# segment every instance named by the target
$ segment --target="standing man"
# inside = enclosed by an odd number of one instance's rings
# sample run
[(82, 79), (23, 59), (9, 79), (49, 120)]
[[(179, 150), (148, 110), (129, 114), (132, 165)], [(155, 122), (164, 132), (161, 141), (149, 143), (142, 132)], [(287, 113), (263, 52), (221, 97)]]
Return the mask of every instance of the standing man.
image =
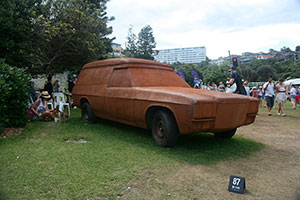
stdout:
[(236, 90), (232, 92), (238, 94), (246, 95), (246, 91), (243, 85), (242, 79), (240, 75), (237, 71), (236, 65), (232, 67), (231, 78), (229, 82), (230, 85), (236, 84)]
[(272, 76), (269, 76), (268, 82), (265, 83), (263, 87), (264, 89), (264, 95), (267, 103), (268, 113), (269, 111), (268, 115), (270, 116), (272, 115), (271, 111), (273, 107), (274, 103), (274, 95), (275, 95), (274, 91), (276, 88), (274, 82), (272, 78)]
[(53, 87), (53, 86), (51, 82), (52, 78), (52, 75), (50, 75), (47, 77), (47, 81), (45, 83), (44, 87), (44, 91), (47, 91), (48, 93), (51, 97), (52, 99)]
[(71, 108), (72, 108), (73, 104), (71, 103), (73, 103), (72, 98), (72, 91), (74, 86), (75, 86), (77, 79), (75, 74), (73, 74), (73, 76), (69, 74), (68, 77), (68, 89), (67, 93), (64, 94), (66, 94), (68, 98), (68, 102)]
[(246, 91), (243, 85), (243, 83), (242, 79), (240, 75), (237, 71), (237, 68), (239, 65), (238, 59), (235, 57), (233, 58), (232, 59), (231, 77), (231, 78), (229, 82), (231, 88), (233, 92), (234, 93), (239, 94), (246, 95)]

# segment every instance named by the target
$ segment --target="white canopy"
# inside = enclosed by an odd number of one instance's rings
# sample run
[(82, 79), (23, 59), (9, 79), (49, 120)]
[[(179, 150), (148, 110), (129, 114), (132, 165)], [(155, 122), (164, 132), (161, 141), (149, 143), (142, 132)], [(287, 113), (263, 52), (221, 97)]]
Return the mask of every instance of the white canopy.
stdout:
[(292, 84), (296, 85), (300, 85), (300, 78), (295, 78), (297, 79), (291, 79), (287, 81), (286, 81), (282, 84), (287, 85), (292, 85)]

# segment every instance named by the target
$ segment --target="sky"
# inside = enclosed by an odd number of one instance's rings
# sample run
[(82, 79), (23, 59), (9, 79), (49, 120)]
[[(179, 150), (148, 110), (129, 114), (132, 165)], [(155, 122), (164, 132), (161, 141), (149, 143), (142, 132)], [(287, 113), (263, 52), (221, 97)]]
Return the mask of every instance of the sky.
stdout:
[(240, 55), (244, 52), (267, 52), (271, 49), (279, 50), (284, 46), (294, 50), (297, 45), (300, 45), (300, 0), (150, 0), (110, 0), (107, 4), (107, 15), (116, 17), (108, 24), (114, 28), (111, 37), (116, 37), (115, 42), (121, 44), (124, 49), (126, 40), (130, 26), (133, 26), (133, 32), (137, 35), (144, 26), (149, 25), (152, 27), (156, 43), (156, 50), (163, 49), (206, 46), (206, 55), (211, 59), (216, 59), (221, 56), (228, 56), (228, 50), (230, 50), (231, 54)]

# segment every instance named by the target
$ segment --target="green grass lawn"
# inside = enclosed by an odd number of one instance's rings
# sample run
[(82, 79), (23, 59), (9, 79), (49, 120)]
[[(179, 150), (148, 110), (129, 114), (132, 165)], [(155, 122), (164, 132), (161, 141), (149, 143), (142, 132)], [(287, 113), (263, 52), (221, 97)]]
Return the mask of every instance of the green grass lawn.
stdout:
[[(0, 199), (91, 199), (95, 198), (102, 199), (115, 199), (125, 193), (132, 180), (139, 180), (145, 178), (145, 174), (149, 169), (164, 174), (171, 173), (186, 164), (199, 165), (214, 165), (220, 162), (235, 159), (243, 158), (263, 148), (263, 144), (237, 136), (228, 141), (216, 138), (211, 134), (197, 134), (180, 137), (176, 148), (163, 148), (156, 146), (152, 140), (150, 132), (145, 130), (124, 125), (104, 120), (99, 120), (94, 124), (85, 123), (80, 117), (80, 109), (72, 110), (71, 118), (65, 123), (43, 122), (35, 122), (28, 125), (22, 135), (13, 137), (0, 139)], [(89, 143), (74, 143), (65, 141), (82, 139)], [(151, 174), (146, 176), (151, 178)]]

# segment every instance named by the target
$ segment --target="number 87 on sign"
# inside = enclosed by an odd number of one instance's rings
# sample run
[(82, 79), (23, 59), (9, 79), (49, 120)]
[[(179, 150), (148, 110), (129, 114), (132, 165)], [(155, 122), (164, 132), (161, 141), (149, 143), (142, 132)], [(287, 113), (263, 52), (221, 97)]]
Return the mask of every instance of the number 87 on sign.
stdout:
[(238, 193), (243, 194), (245, 189), (245, 178), (237, 176), (230, 176), (230, 180), (229, 184), (228, 191)]

